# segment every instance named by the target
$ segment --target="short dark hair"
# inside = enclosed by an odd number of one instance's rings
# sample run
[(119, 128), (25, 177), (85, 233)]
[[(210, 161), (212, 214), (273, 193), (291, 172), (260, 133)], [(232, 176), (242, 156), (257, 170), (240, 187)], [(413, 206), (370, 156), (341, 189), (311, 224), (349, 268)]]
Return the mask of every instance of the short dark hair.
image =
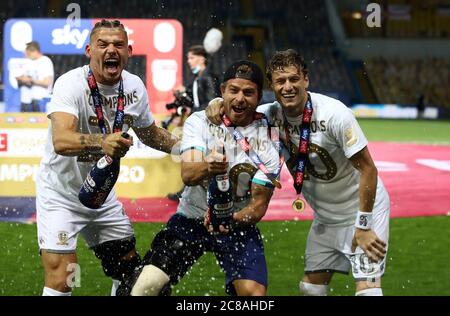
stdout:
[(208, 65), (208, 54), (204, 47), (201, 45), (194, 45), (188, 48), (188, 52), (192, 53), (192, 54), (197, 56), (201, 56), (205, 58), (205, 66)]
[(30, 41), (32, 42), (26, 43), (26, 50), (32, 51), (36, 51), (41, 52), (40, 48), (40, 44), (36, 41)]
[(264, 76), (262, 71), (260, 67), (256, 64), (250, 61), (246, 60), (241, 60), (234, 63), (225, 71), (222, 85), (226, 84), (228, 80), (232, 79), (239, 78), (245, 79), (251, 81), (257, 85), (258, 94), (262, 97), (262, 92), (264, 81)]
[(104, 28), (117, 28), (121, 30), (127, 35), (127, 33), (123, 24), (118, 20), (110, 20), (102, 19), (101, 21), (96, 23), (91, 31), (90, 35), (90, 39), (91, 41), (93, 36), (99, 29)]
[(188, 52), (192, 53), (194, 55), (201, 56), (207, 59), (208, 55), (205, 49), (202, 45), (195, 45), (188, 48)]
[(277, 70), (284, 69), (285, 67), (294, 66), (298, 69), (299, 73), (302, 72), (305, 77), (308, 75), (308, 69), (303, 57), (294, 49), (288, 49), (283, 51), (278, 51), (273, 55), (268, 64), (266, 68), (266, 76), (269, 82), (272, 82), (272, 73)]

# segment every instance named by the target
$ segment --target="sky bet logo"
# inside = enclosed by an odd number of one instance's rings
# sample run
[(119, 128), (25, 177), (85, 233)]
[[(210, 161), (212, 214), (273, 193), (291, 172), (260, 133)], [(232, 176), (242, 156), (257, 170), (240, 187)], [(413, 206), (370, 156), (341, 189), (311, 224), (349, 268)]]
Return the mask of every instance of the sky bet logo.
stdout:
[(7, 134), (5, 133), (0, 133), (0, 152), (7, 151), (8, 147)]
[(75, 46), (78, 50), (85, 46), (84, 45), (89, 34), (89, 30), (87, 29), (81, 30), (77, 28), (71, 28), (71, 24), (65, 24), (63, 28), (54, 29), (52, 32), (52, 38), (53, 36), (52, 43), (55, 45), (67, 45), (71, 44)]

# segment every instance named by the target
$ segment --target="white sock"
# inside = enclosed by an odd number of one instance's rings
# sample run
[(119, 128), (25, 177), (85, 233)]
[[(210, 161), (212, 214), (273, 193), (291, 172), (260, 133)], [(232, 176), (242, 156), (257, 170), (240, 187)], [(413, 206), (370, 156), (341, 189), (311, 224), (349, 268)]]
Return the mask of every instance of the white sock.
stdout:
[(145, 266), (144, 267), (135, 284), (132, 289), (131, 296), (158, 296), (162, 288), (170, 281), (170, 277), (163, 271), (157, 267), (150, 264)]
[(356, 292), (355, 296), (383, 296), (382, 289), (380, 288), (369, 288), (367, 289), (366, 289)]
[(111, 296), (116, 296), (116, 292), (121, 282), (118, 280), (112, 279), (112, 285), (111, 292)]
[(62, 292), (52, 289), (48, 287), (44, 287), (43, 291), (42, 296), (71, 296), (72, 291), (68, 292)]
[(301, 281), (299, 285), (300, 295), (305, 296), (327, 296), (328, 286), (329, 285), (323, 285), (313, 284)]

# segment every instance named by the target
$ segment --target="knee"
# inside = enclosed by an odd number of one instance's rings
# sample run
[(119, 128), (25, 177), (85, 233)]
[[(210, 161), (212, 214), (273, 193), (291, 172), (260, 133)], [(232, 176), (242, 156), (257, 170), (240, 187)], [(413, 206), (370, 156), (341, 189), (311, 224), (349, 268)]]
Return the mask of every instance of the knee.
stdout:
[(133, 296), (157, 296), (161, 295), (169, 284), (170, 278), (164, 271), (151, 264), (144, 267), (132, 289), (131, 294)]
[(72, 289), (67, 283), (65, 276), (57, 277), (52, 277), (47, 276), (45, 282), (45, 287), (49, 288), (56, 291), (64, 293), (67, 293), (72, 291)]
[(133, 285), (131, 291), (131, 296), (163, 296), (170, 295), (171, 290), (171, 286), (177, 284), (190, 267), (203, 252), (201, 248), (195, 247), (190, 243), (182, 240), (169, 230), (165, 229), (157, 234), (152, 242), (151, 248), (143, 258), (143, 268)]
[(49, 256), (47, 255), (43, 257), (43, 262), (45, 273), (45, 287), (47, 287), (60, 292), (69, 292), (72, 290), (69, 278), (72, 279), (71, 276), (74, 270), (70, 265), (76, 265), (76, 262), (70, 262), (75, 260), (69, 260), (61, 255), (52, 254)]
[(301, 281), (299, 285), (300, 294), (303, 296), (327, 296), (328, 286), (329, 285), (318, 284), (306, 283), (308, 282)]
[(170, 230), (164, 229), (157, 234), (152, 242), (150, 250), (146, 254), (143, 259), (143, 264), (157, 267), (170, 277), (170, 283), (175, 286), (188, 270), (197, 260), (203, 253), (203, 248), (198, 244), (181, 239)]
[(237, 296), (265, 296), (266, 294), (266, 288), (265, 286), (254, 281), (250, 281), (246, 280), (243, 282), (238, 280), (238, 282), (234, 282), (234, 286), (236, 291)]
[(133, 273), (141, 264), (141, 259), (135, 250), (135, 238), (133, 237), (128, 239), (109, 241), (98, 245), (93, 248), (96, 257), (100, 259), (105, 275), (117, 280), (122, 281)]

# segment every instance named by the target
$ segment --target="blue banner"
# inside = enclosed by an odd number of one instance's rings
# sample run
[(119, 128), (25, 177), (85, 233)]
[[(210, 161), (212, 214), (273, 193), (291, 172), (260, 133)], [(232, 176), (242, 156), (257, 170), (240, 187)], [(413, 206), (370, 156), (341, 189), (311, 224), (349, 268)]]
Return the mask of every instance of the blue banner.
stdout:
[(67, 23), (67, 19), (10, 19), (5, 23), (4, 30), (4, 52), (3, 63), (4, 75), (3, 79), (4, 85), (4, 90), (5, 112), (20, 112), (20, 91), (18, 88), (16, 77), (18, 68), (23, 64), (24, 58), (24, 52), (26, 43), (33, 41), (37, 41), (40, 45), (41, 50), (44, 55), (49, 54), (84, 54), (84, 50), (87, 43), (89, 43), (89, 34), (93, 24), (93, 19), (81, 19), (78, 27), (72, 23)]

